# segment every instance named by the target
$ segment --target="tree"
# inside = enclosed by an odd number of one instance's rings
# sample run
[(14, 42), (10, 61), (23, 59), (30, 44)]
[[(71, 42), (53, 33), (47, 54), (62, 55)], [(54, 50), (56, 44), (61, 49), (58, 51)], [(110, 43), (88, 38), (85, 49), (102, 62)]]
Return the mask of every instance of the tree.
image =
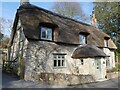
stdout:
[(1, 35), (0, 40), (1, 38), (0, 43), (0, 47), (3, 48), (7, 48), (8, 47), (8, 43), (10, 39), (10, 37), (9, 39), (12, 28), (13, 21), (9, 19), (5, 19), (0, 17), (0, 37)]
[(8, 37), (3, 37), (2, 42), (0, 46), (1, 48), (5, 48), (5, 50), (8, 46), (8, 45), (10, 38)]
[(87, 21), (88, 19), (88, 18), (84, 13), (79, 3), (77, 2), (55, 2), (52, 8), (54, 12), (55, 12), (64, 16), (74, 19), (78, 20)]
[(120, 54), (120, 25), (119, 21), (120, 23), (120, 19), (119, 15), (120, 17), (120, 12), (118, 11), (120, 4), (119, 2), (95, 2), (94, 5), (95, 5), (94, 7), (94, 11), (96, 16), (98, 28), (99, 28), (106, 33), (111, 36), (112, 40), (114, 41), (117, 46), (118, 50), (117, 50)]
[(0, 17), (0, 32), (4, 33), (3, 34), (8, 36), (9, 38), (12, 28), (13, 24), (13, 20), (9, 19), (5, 19)]

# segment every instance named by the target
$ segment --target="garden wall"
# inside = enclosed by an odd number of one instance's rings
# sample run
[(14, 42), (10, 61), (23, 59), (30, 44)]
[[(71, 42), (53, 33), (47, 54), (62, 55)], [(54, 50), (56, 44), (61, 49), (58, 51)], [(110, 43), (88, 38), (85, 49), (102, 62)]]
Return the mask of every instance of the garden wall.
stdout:
[(52, 85), (74, 85), (86, 83), (95, 82), (94, 78), (90, 75), (78, 75), (70, 74), (56, 73), (58, 74), (50, 73), (39, 73), (33, 72), (35, 73), (32, 73), (31, 77), (27, 78), (28, 79), (29, 79), (36, 82), (49, 84)]

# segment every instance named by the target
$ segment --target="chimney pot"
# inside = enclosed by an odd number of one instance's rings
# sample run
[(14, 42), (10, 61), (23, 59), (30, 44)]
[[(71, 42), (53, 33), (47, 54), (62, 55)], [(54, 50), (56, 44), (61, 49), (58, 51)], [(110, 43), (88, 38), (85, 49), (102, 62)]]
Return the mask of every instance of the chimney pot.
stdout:
[(97, 23), (97, 22), (94, 11), (92, 11), (92, 16), (91, 14), (92, 18), (92, 25), (96, 27)]
[(20, 3), (20, 5), (27, 4), (29, 4), (29, 0), (21, 0)]

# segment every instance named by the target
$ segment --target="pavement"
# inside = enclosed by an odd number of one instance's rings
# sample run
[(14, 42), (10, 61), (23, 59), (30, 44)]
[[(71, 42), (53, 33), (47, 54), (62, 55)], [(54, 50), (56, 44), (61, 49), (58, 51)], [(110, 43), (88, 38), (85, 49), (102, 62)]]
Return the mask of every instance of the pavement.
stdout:
[(54, 86), (56, 85), (52, 86), (47, 84), (44, 84), (40, 83), (42, 84), (31, 81), (20, 80), (18, 76), (10, 74), (3, 72), (2, 75), (2, 88), (64, 88), (68, 86)]
[(110, 80), (103, 81), (94, 83), (85, 84), (70, 86), (59, 86), (51, 85), (53, 86), (46, 84), (36, 83), (32, 81), (28, 81), (20, 80), (18, 76), (14, 75), (13, 75), (6, 73), (3, 72), (2, 75), (2, 88), (120, 88), (117, 86), (120, 86), (120, 83), (118, 83), (120, 80), (120, 76), (119, 78), (115, 78)]

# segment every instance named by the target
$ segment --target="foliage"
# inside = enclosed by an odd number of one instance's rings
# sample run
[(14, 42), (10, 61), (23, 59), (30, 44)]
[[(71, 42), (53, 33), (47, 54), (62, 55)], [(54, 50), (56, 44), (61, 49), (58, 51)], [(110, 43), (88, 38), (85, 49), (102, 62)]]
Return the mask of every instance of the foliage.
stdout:
[(8, 46), (8, 45), (10, 38), (8, 37), (3, 37), (2, 41), (1, 39), (2, 43), (0, 45), (1, 48), (7, 48)]
[(94, 9), (97, 20), (98, 28), (99, 28), (106, 33), (111, 36), (112, 40), (114, 41), (118, 48), (118, 52), (120, 52), (120, 25), (119, 21), (120, 19), (119, 15), (120, 17), (120, 12), (118, 10), (120, 9), (118, 9), (120, 5), (120, 3), (118, 2), (94, 2)]
[(74, 19), (78, 20), (87, 21), (88, 19), (88, 18), (84, 13), (81, 6), (78, 2), (55, 2), (52, 8), (54, 12), (55, 12), (64, 16)]
[(112, 72), (120, 72), (120, 63), (116, 63), (116, 67), (113, 68), (109, 70), (107, 70), (107, 73)]
[(120, 70), (120, 68), (116, 68), (118, 67), (114, 68), (111, 70), (114, 72), (119, 72)]
[(116, 52), (116, 56), (120, 62), (120, 53), (116, 51), (115, 54)]

